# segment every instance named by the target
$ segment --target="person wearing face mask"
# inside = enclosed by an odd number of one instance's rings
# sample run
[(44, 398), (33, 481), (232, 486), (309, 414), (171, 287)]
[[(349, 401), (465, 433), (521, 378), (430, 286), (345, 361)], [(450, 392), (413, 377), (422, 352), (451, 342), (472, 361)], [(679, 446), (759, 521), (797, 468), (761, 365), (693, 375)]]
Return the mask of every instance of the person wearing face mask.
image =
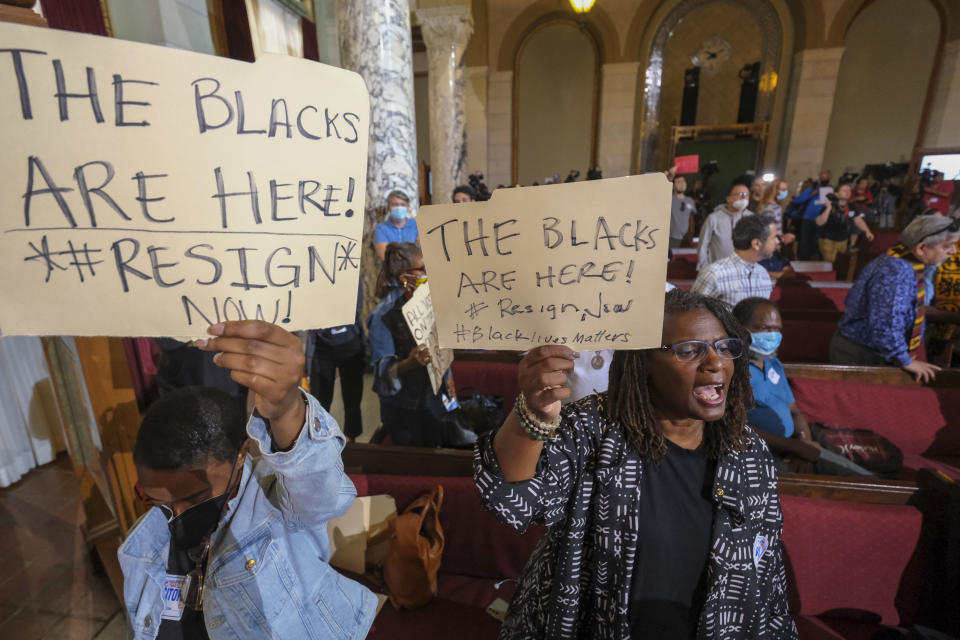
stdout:
[(747, 208), (750, 192), (746, 184), (734, 184), (727, 196), (725, 204), (717, 206), (704, 222), (700, 232), (698, 256), (698, 270), (702, 270), (713, 262), (729, 256), (734, 252), (732, 231), (742, 217), (753, 214)]
[(374, 246), (379, 259), (384, 260), (387, 245), (392, 242), (411, 242), (419, 244), (419, 234), (416, 220), (410, 217), (409, 204), (409, 199), (406, 194), (401, 191), (392, 191), (387, 197), (387, 218), (376, 226), (374, 236)]
[(757, 263), (772, 256), (779, 246), (779, 242), (774, 221), (766, 217), (753, 215), (740, 219), (733, 231), (733, 239), (734, 251), (731, 255), (715, 262), (699, 272), (690, 291), (715, 297), (732, 306), (744, 298), (756, 296), (769, 297), (774, 285), (766, 269)]
[(818, 226), (816, 222), (817, 218), (823, 211), (827, 204), (827, 195), (834, 191), (830, 184), (831, 174), (829, 170), (822, 170), (819, 175), (818, 181), (794, 197), (791, 204), (796, 205), (793, 209), (799, 212), (799, 219), (795, 221), (799, 224), (799, 235), (798, 260), (811, 260), (817, 254), (819, 234)]
[(750, 379), (755, 406), (747, 412), (747, 423), (756, 428), (777, 459), (780, 472), (815, 472), (830, 475), (873, 475), (840, 455), (823, 449), (812, 437), (811, 430), (804, 415), (797, 406), (783, 366), (776, 354), (782, 340), (782, 319), (777, 304), (762, 297), (751, 297), (740, 301), (733, 309), (733, 314), (750, 334), (749, 361)]
[(212, 325), (207, 339), (193, 342), (196, 348), (216, 354), (213, 361), (250, 390), (256, 410), (248, 420), (239, 400), (220, 390), (201, 386), (176, 389), (155, 402), (145, 415), (132, 452), (139, 480), (134, 487), (139, 498), (151, 507), (132, 528), (118, 552), (124, 579), (124, 599), (131, 637), (187, 640), (247, 638), (296, 638), (365, 637), (375, 615), (377, 599), (369, 590), (331, 569), (327, 521), (348, 511), (357, 491), (343, 470), (340, 454), (346, 441), (337, 424), (315, 399), (298, 387), (305, 361), (299, 339), (282, 328), (262, 321), (248, 320)]
[(957, 314), (930, 307), (934, 292), (928, 283), (928, 271), (936, 268), (957, 252), (956, 242), (960, 237), (960, 225), (952, 219), (937, 215), (926, 215), (915, 218), (900, 234), (900, 243), (868, 264), (855, 282), (846, 298), (844, 314), (830, 344), (830, 361), (835, 364), (878, 366), (898, 366), (910, 373), (920, 382), (928, 382), (934, 378), (939, 367), (916, 359), (923, 340), (926, 322), (956, 322)]
[(475, 442), (475, 434), (462, 430), (453, 420), (445, 420), (447, 413), (456, 407), (456, 394), (451, 370), (446, 370), (439, 392), (434, 393), (426, 367), (432, 362), (429, 349), (415, 340), (403, 315), (403, 305), (409, 301), (417, 287), (427, 278), (421, 249), (414, 243), (390, 243), (377, 284), (377, 295), (383, 298), (367, 319), (374, 373), (373, 390), (380, 396), (380, 414), (384, 431), (396, 445), (429, 447), (458, 446)]
[(691, 215), (695, 210), (695, 204), (692, 198), (685, 193), (687, 186), (684, 176), (677, 176), (673, 182), (673, 197), (671, 201), (671, 210), (669, 244), (671, 249), (680, 247), (684, 237), (691, 232)]
[(781, 240), (781, 247), (770, 257), (759, 262), (770, 273), (771, 278), (778, 279), (785, 276), (789, 277), (793, 272), (790, 262), (781, 249), (794, 242), (796, 237), (793, 233), (784, 233), (784, 208), (789, 198), (789, 187), (786, 181), (775, 178), (767, 184), (760, 201), (759, 207), (756, 213), (770, 217), (777, 223), (777, 230)]

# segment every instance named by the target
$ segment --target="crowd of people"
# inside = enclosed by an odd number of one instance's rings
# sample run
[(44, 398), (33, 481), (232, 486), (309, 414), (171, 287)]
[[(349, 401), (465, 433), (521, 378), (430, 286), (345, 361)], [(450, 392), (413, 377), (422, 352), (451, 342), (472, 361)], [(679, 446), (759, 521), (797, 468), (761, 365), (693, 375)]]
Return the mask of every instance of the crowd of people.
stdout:
[[(146, 413), (133, 453), (139, 476), (136, 493), (152, 508), (130, 532), (120, 551), (130, 623), (147, 637), (209, 638), (220, 623), (239, 637), (365, 637), (376, 612), (376, 599), (367, 588), (330, 569), (326, 522), (348, 508), (356, 494), (339, 457), (346, 442), (363, 434), (361, 402), (366, 371), (380, 403), (381, 436), (398, 446), (476, 446), (475, 479), (482, 505), (520, 531), (535, 523), (549, 525), (548, 533), (527, 563), (501, 629), (501, 638), (605, 638), (797, 638), (787, 605), (777, 473), (794, 472), (871, 476), (869, 471), (819, 444), (794, 397), (778, 354), (784, 321), (770, 293), (789, 266), (785, 253), (828, 260), (874, 236), (865, 211), (872, 198), (868, 180), (831, 187), (829, 171), (791, 197), (786, 180), (738, 180), (698, 229), (683, 176), (673, 178), (669, 247), (677, 249), (698, 238), (698, 275), (689, 292), (666, 286), (661, 346), (648, 350), (575, 352), (564, 346), (541, 346), (526, 353), (518, 365), (519, 396), (500, 427), (478, 435), (454, 418), (458, 395), (449, 369), (435, 392), (428, 374), (431, 352), (413, 338), (401, 309), (428, 278), (408, 195), (391, 191), (372, 240), (381, 264), (373, 313), (361, 318), (362, 283), (353, 324), (295, 335), (259, 320), (212, 325), (207, 340), (166, 345), (167, 370), (178, 372)], [(960, 282), (960, 224), (938, 211), (915, 217), (900, 233), (900, 243), (868, 264), (851, 289), (829, 353), (835, 363), (898, 366), (925, 382), (940, 369), (919, 357), (927, 322), (960, 327), (960, 314), (937, 308), (938, 283)], [(329, 416), (338, 371), (344, 407), (343, 429)], [(232, 571), (250, 578), (233, 583), (205, 580), (209, 571)], [(451, 195), (456, 204), (475, 200), (475, 189), (461, 185)], [(949, 191), (940, 183), (932, 183), (931, 207)], [(942, 352), (954, 333), (933, 332)], [(237, 398), (239, 389), (248, 389), (246, 406)], [(221, 389), (186, 386), (211, 382)], [(273, 553), (255, 553), (268, 542)]]

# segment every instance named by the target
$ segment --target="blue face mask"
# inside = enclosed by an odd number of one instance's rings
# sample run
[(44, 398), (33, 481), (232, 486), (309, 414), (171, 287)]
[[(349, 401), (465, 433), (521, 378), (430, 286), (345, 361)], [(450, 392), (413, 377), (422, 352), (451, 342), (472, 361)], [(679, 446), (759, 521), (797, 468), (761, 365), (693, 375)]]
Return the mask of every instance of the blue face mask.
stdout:
[(778, 191), (777, 199), (779, 200), (783, 200), (787, 198), (789, 194), (788, 190), (783, 190), (779, 192)]
[(402, 206), (393, 207), (389, 210), (389, 214), (391, 218), (395, 221), (401, 221), (407, 218), (408, 212), (407, 208)]
[(750, 349), (759, 355), (770, 356), (774, 354), (780, 345), (782, 340), (782, 334), (778, 331), (770, 331), (766, 332), (752, 332), (751, 335), (752, 340)]

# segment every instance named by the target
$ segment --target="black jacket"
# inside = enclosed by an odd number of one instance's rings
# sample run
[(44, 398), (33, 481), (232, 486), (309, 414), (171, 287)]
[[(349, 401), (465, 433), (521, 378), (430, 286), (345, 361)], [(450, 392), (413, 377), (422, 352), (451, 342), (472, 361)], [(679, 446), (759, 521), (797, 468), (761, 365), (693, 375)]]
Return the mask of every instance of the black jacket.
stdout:
[[(526, 565), (500, 634), (501, 640), (568, 639), (629, 640), (629, 590), (637, 547), (639, 482), (646, 463), (629, 447), (622, 429), (602, 416), (596, 394), (564, 407), (560, 430), (545, 446), (533, 479), (511, 484), (504, 479), (493, 450), (493, 433), (479, 440), (475, 453), (475, 478), (484, 506), (500, 519), (523, 532), (533, 522), (551, 526)], [(708, 562), (708, 592), (700, 613), (697, 637), (713, 639), (797, 639), (797, 628), (787, 612), (786, 582), (781, 547), (782, 517), (773, 461), (762, 440), (751, 430), (748, 450), (729, 454), (718, 460), (713, 493), (715, 503), (712, 544)], [(753, 552), (764, 550), (755, 562)]]

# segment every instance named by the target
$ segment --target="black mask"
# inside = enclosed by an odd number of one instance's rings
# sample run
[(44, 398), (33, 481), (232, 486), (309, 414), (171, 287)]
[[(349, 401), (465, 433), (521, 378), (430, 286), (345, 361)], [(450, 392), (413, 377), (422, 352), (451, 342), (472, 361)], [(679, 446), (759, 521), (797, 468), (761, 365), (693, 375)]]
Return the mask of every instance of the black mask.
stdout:
[(225, 493), (192, 506), (180, 514), (169, 520), (168, 524), (171, 534), (171, 544), (179, 549), (188, 550), (200, 545), (206, 535), (211, 532), (217, 524), (217, 519), (227, 498)]
[(830, 184), (830, 180), (828, 179), (823, 179), (820, 181), (820, 185), (823, 186), (827, 186)]

